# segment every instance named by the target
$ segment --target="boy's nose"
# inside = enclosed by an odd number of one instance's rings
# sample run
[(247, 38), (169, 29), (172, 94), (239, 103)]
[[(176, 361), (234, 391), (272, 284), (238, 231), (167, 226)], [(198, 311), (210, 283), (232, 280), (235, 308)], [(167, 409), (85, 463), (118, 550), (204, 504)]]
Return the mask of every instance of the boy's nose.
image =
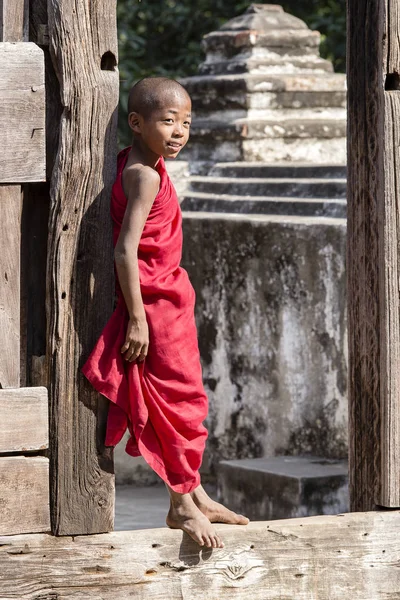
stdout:
[(177, 136), (182, 137), (184, 134), (183, 126), (181, 125), (176, 124), (175, 128), (174, 129), (174, 135)]

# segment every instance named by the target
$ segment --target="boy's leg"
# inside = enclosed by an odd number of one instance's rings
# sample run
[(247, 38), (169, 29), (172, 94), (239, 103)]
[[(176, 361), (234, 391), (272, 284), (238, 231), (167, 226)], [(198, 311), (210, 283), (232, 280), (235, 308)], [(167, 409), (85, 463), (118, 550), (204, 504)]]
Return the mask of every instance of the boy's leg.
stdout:
[(224, 545), (210, 521), (200, 510), (196, 505), (190, 494), (180, 494), (175, 492), (166, 484), (168, 490), (170, 495), (170, 508), (166, 520), (167, 525), (172, 528), (181, 529), (196, 541), (199, 545), (216, 548), (222, 548)]
[(217, 522), (229, 524), (247, 525), (249, 523), (249, 519), (228, 509), (221, 504), (212, 500), (200, 484), (191, 494), (193, 501), (203, 514), (213, 523)]

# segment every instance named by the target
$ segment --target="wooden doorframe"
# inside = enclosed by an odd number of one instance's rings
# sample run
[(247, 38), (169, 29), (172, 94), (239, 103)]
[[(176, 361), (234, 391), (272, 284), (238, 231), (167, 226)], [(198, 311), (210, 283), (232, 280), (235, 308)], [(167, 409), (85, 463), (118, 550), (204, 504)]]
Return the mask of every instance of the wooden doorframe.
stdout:
[(348, 91), (348, 201), (347, 252), (349, 365), (349, 454), (351, 511), (372, 510), (377, 506), (400, 507), (400, 371), (399, 200), (400, 187), (397, 174), (400, 168), (400, 113), (399, 74), (400, 70), (399, 19), (399, 0), (348, 0), (347, 59)]

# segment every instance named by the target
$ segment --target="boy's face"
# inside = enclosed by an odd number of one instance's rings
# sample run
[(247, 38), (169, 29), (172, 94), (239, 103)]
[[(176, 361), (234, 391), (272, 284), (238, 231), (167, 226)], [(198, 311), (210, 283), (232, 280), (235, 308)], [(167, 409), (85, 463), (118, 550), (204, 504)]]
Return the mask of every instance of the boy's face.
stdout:
[(129, 123), (134, 133), (139, 134), (142, 142), (151, 151), (166, 158), (175, 158), (188, 141), (191, 122), (191, 102), (189, 97), (184, 94), (173, 92), (169, 96), (161, 108), (155, 110), (146, 118), (136, 112), (129, 115)]

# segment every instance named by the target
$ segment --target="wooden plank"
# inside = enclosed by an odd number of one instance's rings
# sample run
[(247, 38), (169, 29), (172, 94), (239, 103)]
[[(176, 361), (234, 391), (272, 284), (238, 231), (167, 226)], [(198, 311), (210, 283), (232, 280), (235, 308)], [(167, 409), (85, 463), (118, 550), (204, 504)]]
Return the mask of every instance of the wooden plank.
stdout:
[[(0, 304), (3, 314), (0, 320), (0, 333), (4, 333), (4, 324), (7, 329), (4, 319), (11, 315), (10, 327), (19, 327), (11, 333), (11, 337), (3, 351), (4, 355), (0, 362), (0, 387), (15, 386), (20, 385), (20, 380), (25, 378), (25, 367), (20, 347), (16, 349), (16, 333), (20, 341), (20, 346), (23, 345), (24, 335), (20, 336), (21, 318), (24, 322), (24, 312), (17, 314), (20, 310), (20, 300), (17, 295), (13, 304), (6, 303), (10, 298), (10, 294), (3, 290), (0, 294)], [(0, 202), (4, 211), (2, 215), (2, 233), (8, 229), (7, 238), (14, 233), (15, 237), (14, 243), (11, 248), (12, 254), (8, 253), (0, 259), (0, 272), (5, 273), (4, 279), (11, 264), (14, 268), (12, 286), (18, 277), (18, 283), (14, 291), (20, 291), (20, 242), (21, 238), (20, 225), (20, 207), (22, 203), (21, 189), (18, 185), (7, 188), (1, 185), (0, 196)], [(0, 0), (0, 42), (27, 42), (29, 33), (29, 5), (28, 0)], [(0, 89), (0, 134), (3, 144), (0, 153), (0, 184), (9, 178), (2, 179), (4, 162), (2, 158), (7, 152), (12, 155), (13, 145), (18, 137), (18, 129), (16, 129), (14, 139), (7, 138), (6, 133), (8, 125), (6, 112), (10, 101), (6, 102)], [(0, 79), (7, 88), (8, 78), (8, 67), (0, 62)], [(10, 206), (11, 198), (19, 198), (12, 209)], [(10, 116), (16, 112), (16, 107), (12, 104)], [(7, 355), (10, 344), (12, 353)], [(18, 221), (14, 218), (18, 209)], [(1, 115), (5, 113), (5, 120)], [(3, 121), (7, 122), (5, 127)]]
[(386, 72), (384, 99), (384, 206), (381, 212), (380, 233), (381, 246), (380, 268), (381, 286), (380, 305), (382, 317), (381, 340), (381, 366), (382, 376), (381, 417), (381, 440), (380, 487), (377, 493), (377, 504), (389, 507), (400, 507), (400, 501), (400, 349), (399, 292), (400, 262), (399, 258), (400, 224), (399, 212), (400, 184), (398, 178), (398, 171), (400, 164), (400, 129), (399, 125), (400, 107), (399, 91), (400, 85), (399, 73), (400, 69), (400, 26), (398, 1), (387, 0), (385, 9), (384, 32), (386, 38), (383, 49), (383, 76)]
[(0, 0), (0, 40), (7, 42), (17, 42), (28, 41), (29, 29), (29, 0)]
[(224, 549), (202, 549), (181, 531), (165, 529), (117, 532), (95, 536), (55, 537), (41, 535), (0, 537), (0, 587), (2, 600), (33, 600), (39, 598), (101, 600), (149, 600), (204, 600), (278, 600), (342, 600), (348, 595), (354, 600), (399, 600), (400, 572), (398, 566), (400, 547), (400, 514), (396, 512), (380, 512), (251, 523), (247, 526), (216, 525), (225, 543)]
[(399, 200), (399, 125), (400, 105), (397, 95), (400, 88), (399, 71), (399, 22), (397, 1), (375, 2), (348, 0), (347, 58), (348, 102), (348, 240), (347, 263), (348, 285), (349, 385), (349, 441), (350, 493), (352, 510), (369, 510), (378, 505), (400, 507), (400, 392), (399, 249), (400, 227), (398, 210)]
[(49, 224), (47, 280), (47, 353), (51, 377), (49, 383), (50, 409), (51, 503), (52, 531), (57, 534), (72, 534), (108, 531), (113, 528), (114, 480), (111, 455), (104, 447), (104, 433), (108, 403), (95, 392), (81, 373), (79, 368), (92, 349), (113, 309), (112, 243), (109, 201), (116, 165), (116, 124), (119, 82), (117, 69), (101, 70), (102, 55), (117, 57), (116, 1), (98, 3), (50, 0), (48, 4), (49, 48), (60, 85), (60, 93), (64, 109), (61, 120), (59, 147), (51, 184), (51, 200)]
[(45, 97), (44, 74), (44, 58), (43, 51), (33, 43), (0, 43), (0, 133), (2, 141), (0, 153), (0, 183), (16, 183), (34, 181), (43, 181), (45, 177)]
[(0, 452), (9, 452), (42, 450), (48, 448), (48, 406), (47, 389), (42, 387), (0, 390)]
[(49, 500), (49, 459), (44, 457), (14, 457), (0, 457), (0, 531), (2, 535), (7, 535), (21, 533), (29, 533), (49, 531), (50, 527)]
[[(24, 385), (35, 386), (40, 385), (47, 386), (47, 370), (45, 357), (46, 349), (46, 314), (45, 310), (48, 222), (50, 199), (50, 180), (58, 148), (59, 126), (62, 110), (58, 80), (53, 67), (48, 45), (43, 47), (45, 66), (46, 122), (52, 125), (46, 128), (46, 175), (48, 180), (44, 183), (35, 183), (24, 187), (24, 203), (22, 215), (21, 282), (22, 287), (21, 300), (26, 316), (26, 344), (25, 348), (26, 378)], [(44, 42), (43, 32), (47, 27), (47, 0), (31, 0), (29, 10), (30, 40), (40, 45)], [(31, 254), (35, 253), (35, 260), (32, 265)]]
[(19, 186), (6, 186), (0, 185), (0, 208), (1, 212), (0, 227), (0, 265), (1, 270), (0, 301), (0, 337), (2, 344), (0, 355), (0, 387), (7, 388), (19, 387), (20, 383), (20, 307), (19, 297), (20, 291), (20, 225), (21, 203), (21, 190)]
[(400, 129), (399, 125), (400, 113), (400, 99), (397, 91), (386, 91), (384, 95), (385, 106), (384, 115), (385, 140), (384, 163), (385, 180), (384, 191), (384, 205), (380, 214), (381, 219), (380, 228), (380, 294), (381, 326), (381, 376), (382, 380), (381, 397), (381, 443), (380, 486), (377, 491), (376, 502), (380, 505), (388, 507), (400, 507), (400, 501), (400, 333), (400, 263), (399, 259), (400, 237), (400, 217), (399, 213), (400, 191), (398, 176), (400, 165)]

